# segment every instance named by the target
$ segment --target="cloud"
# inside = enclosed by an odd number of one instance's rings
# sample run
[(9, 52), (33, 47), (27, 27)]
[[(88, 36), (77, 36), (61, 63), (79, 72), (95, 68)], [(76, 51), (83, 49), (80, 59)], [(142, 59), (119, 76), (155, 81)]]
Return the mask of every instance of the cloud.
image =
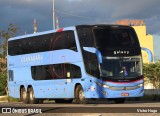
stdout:
[(30, 33), (34, 32), (33, 31), (33, 22), (34, 18), (36, 18), (38, 22), (39, 30), (40, 31), (50, 30), (52, 27), (52, 1), (48, 2), (47, 2), (48, 0), (45, 1), (45, 2), (41, 0), (25, 0), (21, 1), (17, 0), (12, 1), (8, 0), (6, 0), (1, 3), (3, 4), (0, 4), (0, 13), (1, 19), (0, 28), (3, 29), (8, 26), (8, 24), (12, 23), (17, 24), (20, 28), (21, 32), (19, 33), (24, 34), (25, 32)]
[[(155, 23), (159, 20), (155, 19), (152, 18), (154, 17), (160, 17), (159, 13), (160, 11), (159, 5), (160, 1), (158, 0), (133, 0), (86, 0), (82, 0), (82, 1), (78, 3), (74, 2), (67, 3), (65, 2), (61, 3), (57, 9), (67, 12), (64, 14), (58, 13), (59, 17), (62, 20), (59, 22), (64, 22), (60, 24), (63, 25), (71, 25), (75, 24), (98, 23), (112, 23), (120, 19), (143, 19), (147, 22), (145, 23), (151, 22), (153, 22), (148, 24), (148, 25), (150, 29), (148, 29), (149, 33), (156, 33), (157, 31), (158, 30), (154, 28)], [(77, 16), (72, 16), (69, 14), (73, 14)], [(70, 20), (71, 22), (69, 23), (65, 23)], [(83, 16), (81, 17), (76, 17), (78, 16)], [(74, 18), (75, 20), (75, 21), (73, 20)], [(84, 18), (87, 17), (89, 18)]]
[[(157, 23), (159, 20), (160, 16), (159, 11), (160, 13), (160, 6), (159, 8), (160, 1), (158, 0), (54, 0), (55, 2), (56, 15), (58, 15), (59, 19), (59, 23), (60, 27), (64, 27), (69, 26), (80, 24), (106, 23), (112, 23), (120, 19), (145, 19), (146, 22), (148, 26), (148, 29), (149, 33), (157, 33), (159, 29), (159, 23)], [(28, 33), (32, 33), (33, 31), (33, 22), (34, 18), (36, 18), (38, 23), (38, 29), (39, 31), (43, 31), (52, 29), (52, 0), (13, 0), (2, 0), (0, 6), (0, 29), (5, 29), (9, 23), (13, 23), (18, 25), (21, 29), (21, 33), (27, 32)], [(57, 11), (61, 11), (62, 12), (57, 12)], [(152, 18), (155, 17), (157, 18)]]
[(73, 2), (78, 2), (83, 0), (68, 0), (66, 1)]

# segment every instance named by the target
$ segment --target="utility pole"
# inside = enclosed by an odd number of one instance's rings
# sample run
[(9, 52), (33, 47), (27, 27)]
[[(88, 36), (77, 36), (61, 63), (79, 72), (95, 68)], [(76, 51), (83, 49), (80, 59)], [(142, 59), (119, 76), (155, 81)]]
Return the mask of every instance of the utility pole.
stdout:
[(58, 16), (56, 16), (56, 29), (60, 29), (59, 28)]
[(54, 4), (54, 0), (53, 1), (53, 30), (57, 29), (55, 27), (55, 11)]
[(38, 29), (37, 25), (37, 21), (35, 17), (34, 20), (34, 33), (36, 33)]

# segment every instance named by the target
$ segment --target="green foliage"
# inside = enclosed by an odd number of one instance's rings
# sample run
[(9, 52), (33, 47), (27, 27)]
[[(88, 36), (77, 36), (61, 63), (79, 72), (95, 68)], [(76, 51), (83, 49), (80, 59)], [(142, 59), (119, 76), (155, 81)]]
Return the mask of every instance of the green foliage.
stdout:
[(8, 96), (8, 101), (11, 102), (20, 102), (20, 99), (19, 98), (15, 98)]
[(7, 83), (7, 74), (5, 73), (0, 73), (0, 97), (2, 95), (6, 95), (6, 91)]
[(8, 46), (7, 42), (9, 38), (15, 36), (15, 33), (19, 31), (19, 29), (16, 25), (12, 24), (9, 24), (9, 26), (7, 30), (8, 31), (0, 30), (0, 41), (3, 41), (3, 46), (2, 44), (3, 48), (3, 56), (4, 58), (7, 54), (7, 44)]
[(152, 83), (153, 85), (156, 89), (159, 88), (160, 88), (160, 62), (155, 62), (157, 63), (144, 64), (143, 69), (144, 74), (145, 78), (145, 81), (149, 83)]
[(7, 53), (8, 39), (11, 37), (15, 36), (15, 33), (18, 32), (19, 28), (15, 25), (14, 24), (10, 24), (7, 30), (6, 31), (2, 30), (0, 30), (0, 41), (3, 43), (0, 47), (3, 48), (3, 52), (1, 53), (0, 54), (0, 95), (4, 95), (6, 94), (7, 82), (7, 61), (6, 59)]

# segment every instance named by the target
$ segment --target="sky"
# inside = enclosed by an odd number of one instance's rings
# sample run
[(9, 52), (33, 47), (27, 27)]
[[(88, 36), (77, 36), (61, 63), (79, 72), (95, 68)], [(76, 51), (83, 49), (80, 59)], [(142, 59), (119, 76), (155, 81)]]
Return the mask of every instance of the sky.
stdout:
[[(77, 25), (82, 24), (96, 24), (103, 23), (108, 24), (116, 22), (117, 20), (126, 19), (140, 19), (145, 20), (145, 22), (147, 26), (147, 33), (152, 34), (160, 34), (160, 0), (54, 0), (55, 2), (55, 15), (58, 16), (59, 22), (59, 27), (65, 27)], [(52, 8), (53, 0), (1, 0), (0, 3), (0, 30), (6, 30), (9, 24), (11, 23), (16, 25), (21, 29), (18, 33), (18, 35), (28, 34), (33, 33), (33, 26), (34, 18), (36, 18), (38, 26), (38, 32), (45, 31), (53, 29), (53, 21), (52, 12), (53, 12)]]

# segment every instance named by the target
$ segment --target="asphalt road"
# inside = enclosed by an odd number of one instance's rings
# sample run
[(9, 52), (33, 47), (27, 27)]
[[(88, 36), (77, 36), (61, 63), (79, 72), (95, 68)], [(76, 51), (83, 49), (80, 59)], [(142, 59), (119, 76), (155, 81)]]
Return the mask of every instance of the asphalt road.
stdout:
[(15, 115), (23, 113), (23, 115), (29, 116), (30, 115), (41, 115), (39, 114), (49, 115), (58, 114), (55, 116), (58, 116), (64, 114), (68, 116), (70, 116), (69, 114), (75, 115), (76, 113), (76, 116), (81, 115), (83, 114), (89, 116), (87, 115), (93, 114), (97, 116), (104, 116), (108, 114), (110, 114), (110, 116), (120, 113), (126, 115), (134, 113), (139, 114), (146, 114), (149, 116), (160, 116), (160, 101), (156, 102), (148, 101), (127, 101), (123, 104), (115, 104), (114, 102), (110, 102), (102, 100), (103, 101), (92, 101), (88, 104), (79, 104), (75, 103), (69, 104), (58, 104), (53, 101), (49, 101), (45, 102), (42, 104), (24, 104), (21, 102), (2, 103), (0, 103), (0, 113), (1, 111), (3, 115), (9, 115), (9, 113), (12, 113), (12, 115)]

